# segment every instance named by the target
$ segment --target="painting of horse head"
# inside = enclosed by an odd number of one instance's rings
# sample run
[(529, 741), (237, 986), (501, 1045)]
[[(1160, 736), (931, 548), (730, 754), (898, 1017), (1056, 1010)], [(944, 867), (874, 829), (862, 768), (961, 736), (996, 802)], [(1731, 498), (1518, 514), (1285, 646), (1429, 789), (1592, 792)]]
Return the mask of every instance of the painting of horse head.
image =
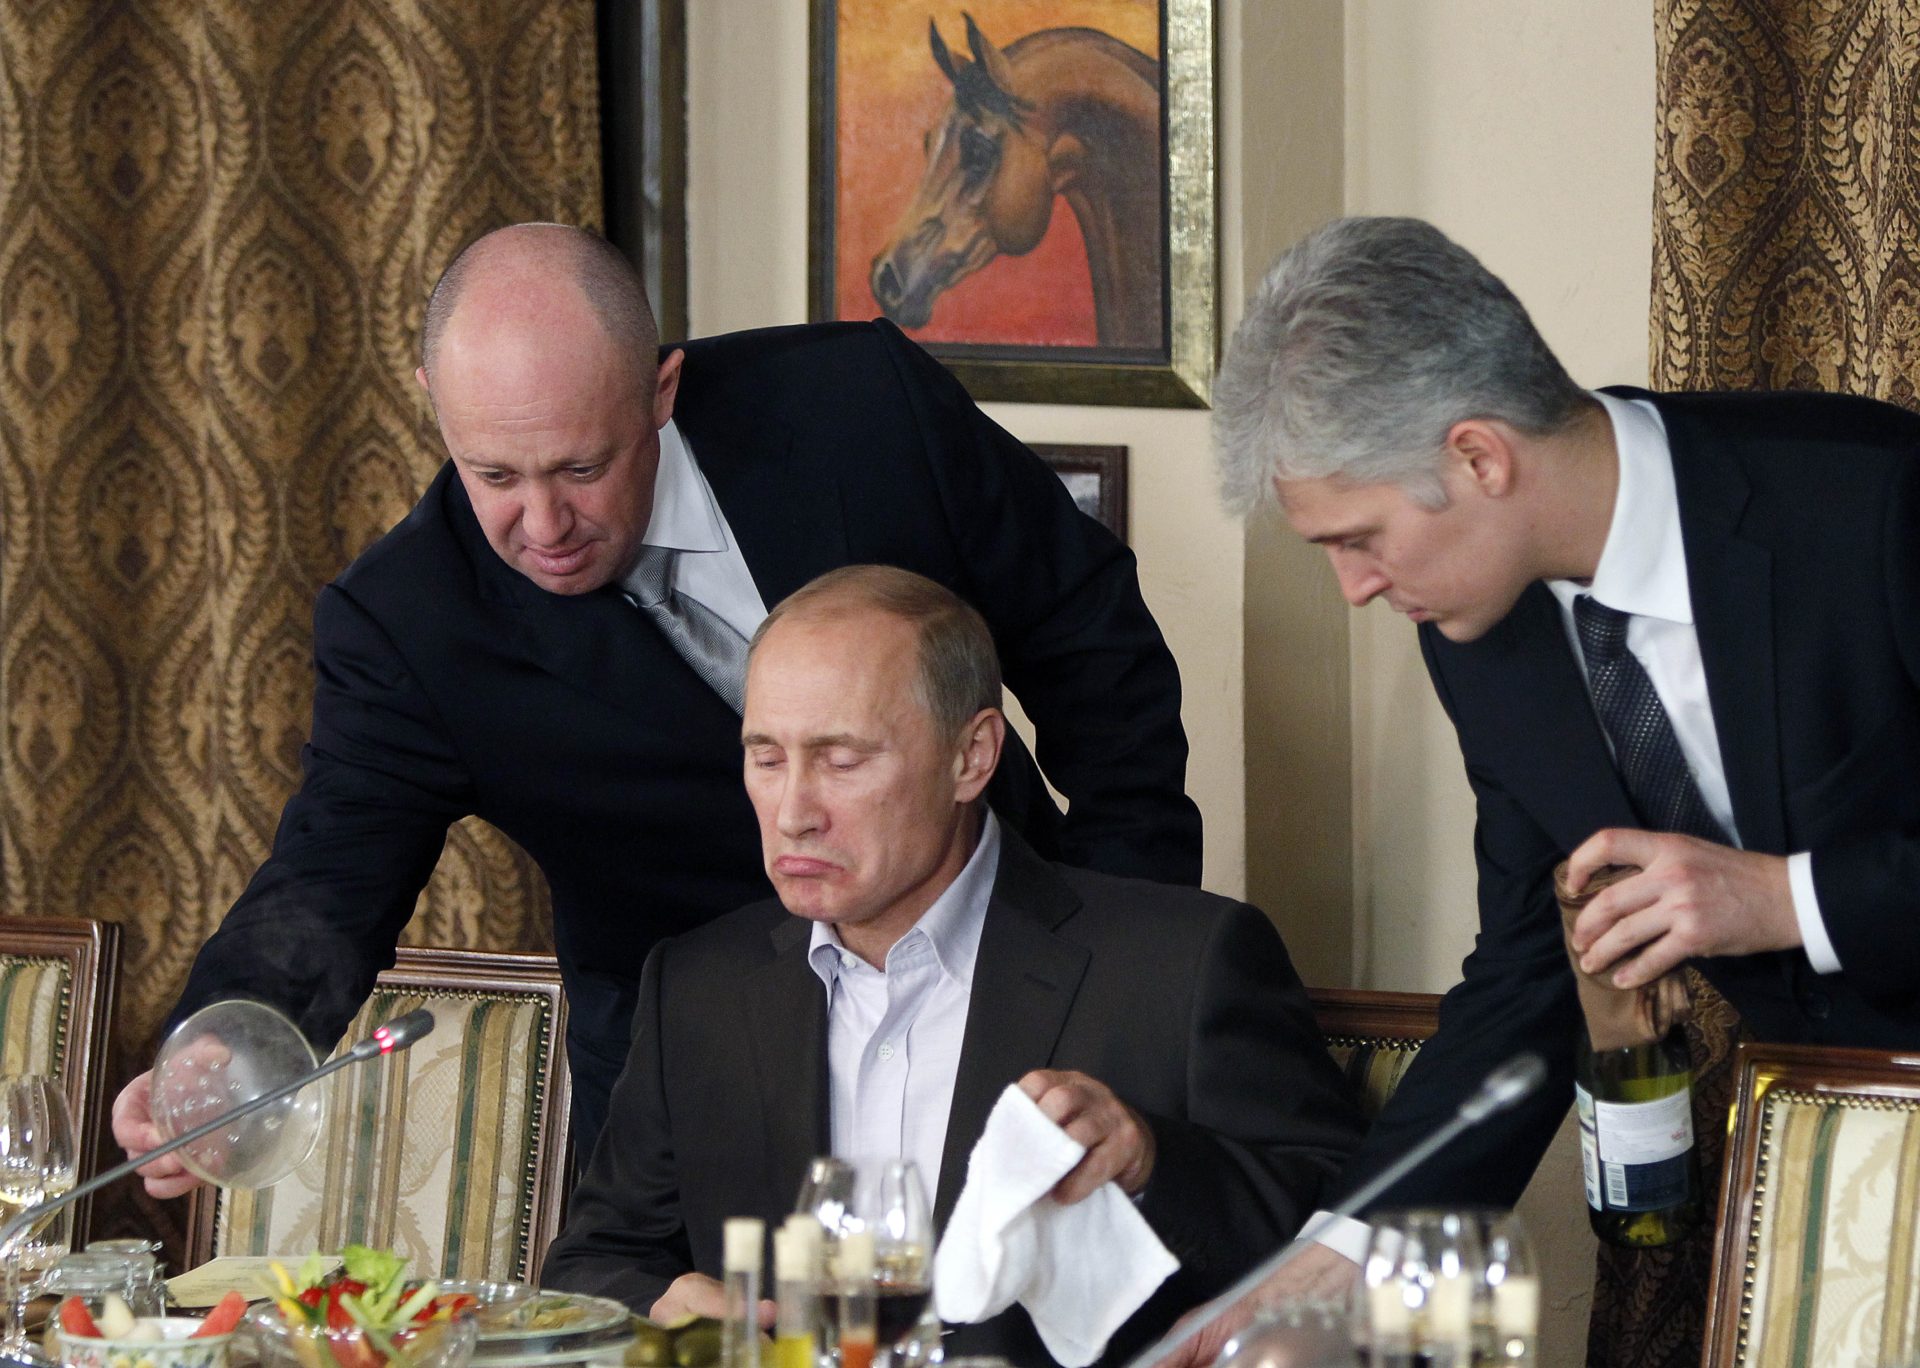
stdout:
[(1061, 201), (1074, 214), (1084, 242), (1099, 346), (1155, 350), (1166, 336), (1161, 62), (1089, 26), (1045, 28), (998, 47), (965, 12), (966, 54), (955, 54), (930, 16), (928, 78), (951, 88), (951, 99), (924, 136), (925, 172), (889, 238), (872, 259), (869, 280), (874, 299), (889, 318), (908, 330), (926, 326), (942, 293), (1003, 257), (1021, 257), (1041, 242)]

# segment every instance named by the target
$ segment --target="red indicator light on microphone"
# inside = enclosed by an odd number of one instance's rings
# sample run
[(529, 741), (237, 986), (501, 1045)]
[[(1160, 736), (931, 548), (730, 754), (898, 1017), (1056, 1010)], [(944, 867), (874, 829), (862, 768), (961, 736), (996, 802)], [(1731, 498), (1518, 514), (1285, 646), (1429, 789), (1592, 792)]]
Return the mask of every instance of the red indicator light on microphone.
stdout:
[(384, 1055), (390, 1053), (393, 1048), (394, 1043), (389, 1032), (384, 1026), (375, 1030), (374, 1037), (380, 1047), (380, 1053)]

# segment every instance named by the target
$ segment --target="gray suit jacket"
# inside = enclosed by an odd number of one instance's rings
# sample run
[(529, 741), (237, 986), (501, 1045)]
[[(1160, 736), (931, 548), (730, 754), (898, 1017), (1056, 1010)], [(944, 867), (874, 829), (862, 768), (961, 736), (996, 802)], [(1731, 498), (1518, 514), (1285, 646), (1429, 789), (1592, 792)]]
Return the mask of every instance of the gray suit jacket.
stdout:
[[(964, 1179), (967, 1158), (1000, 1091), (1033, 1068), (1078, 1069), (1104, 1082), (1149, 1120), (1159, 1151), (1140, 1209), (1183, 1266), (1116, 1336), (1103, 1361), (1121, 1361), (1294, 1233), (1358, 1139), (1363, 1125), (1345, 1082), (1329, 1060), (1298, 979), (1274, 928), (1255, 908), (1202, 892), (1049, 865), (1007, 829), (985, 921), (934, 1203), (936, 1225), (943, 1229)], [(722, 1220), (752, 1214), (775, 1226), (790, 1210), (808, 1159), (829, 1150), (825, 991), (806, 960), (810, 924), (766, 901), (659, 946), (644, 971), (632, 1053), (614, 1092), (608, 1125), (544, 1268), (548, 1285), (615, 1296), (644, 1312), (678, 1274), (694, 1270), (720, 1275)], [(998, 1353), (1021, 1365), (1048, 1361), (1027, 1317), (1017, 1309), (951, 1335), (949, 1353)]]

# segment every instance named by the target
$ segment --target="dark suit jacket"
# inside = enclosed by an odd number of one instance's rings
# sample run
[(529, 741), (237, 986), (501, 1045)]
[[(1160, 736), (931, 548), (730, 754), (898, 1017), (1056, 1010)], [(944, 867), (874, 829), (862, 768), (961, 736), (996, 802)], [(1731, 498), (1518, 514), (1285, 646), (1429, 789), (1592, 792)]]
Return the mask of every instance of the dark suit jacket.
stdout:
[[(1696, 632), (1738, 832), (1745, 849), (1780, 854), (1811, 850), (1816, 895), (1843, 970), (1816, 975), (1803, 952), (1699, 961), (1757, 1039), (1904, 1048), (1920, 1045), (1920, 459), (1920, 416), (1868, 400), (1807, 394), (1646, 395), (1658, 406), (1670, 439)], [(1387, 1201), (1511, 1201), (1525, 1184), (1571, 1099), (1572, 1044), (1580, 1019), (1550, 884), (1551, 868), (1598, 828), (1643, 826), (1619, 780), (1550, 591), (1534, 584), (1500, 625), (1478, 642), (1455, 644), (1423, 625), (1420, 640), (1437, 693), (1456, 726), (1477, 805), (1480, 934), (1460, 984), (1442, 1002), (1440, 1033), (1419, 1055), (1346, 1175), (1349, 1189), (1435, 1126), (1491, 1066), (1525, 1047), (1546, 1049), (1551, 1082), (1520, 1108), (1459, 1142)]]
[[(224, 996), (253, 996), (285, 1006), (314, 1041), (332, 1045), (386, 965), (453, 820), (476, 813), (512, 837), (540, 864), (552, 890), (555, 942), (569, 993), (577, 1134), (590, 1144), (625, 1052), (640, 970), (653, 943), (767, 894), (756, 827), (740, 778), (739, 720), (615, 587), (573, 598), (544, 592), (493, 554), (449, 465), (408, 517), (321, 592), (315, 611), (316, 700), (302, 786), (283, 814), (272, 854), (197, 959), (176, 1016)], [(690, 342), (675, 414), (769, 607), (819, 573), (854, 562), (899, 564), (950, 586), (981, 610), (994, 633), (1009, 685), (1036, 723), (1039, 759), (1073, 807), (1063, 823), (1023, 750), (1011, 757), (994, 801), (1045, 852), (1113, 872), (1195, 883), (1200, 875), (1200, 820), (1183, 787), (1186, 756), (1177, 669), (1139, 595), (1132, 553), (1073, 505), (1049, 468), (981, 414), (951, 377), (888, 323), (778, 329)]]
[[(1331, 1063), (1279, 936), (1256, 909), (1205, 893), (1050, 866), (1008, 832), (982, 933), (934, 1208), (942, 1229), (964, 1181), (967, 1157), (1001, 1091), (1033, 1068), (1077, 1069), (1104, 1082), (1150, 1121), (1158, 1154), (1140, 1209), (1183, 1266), (1116, 1336), (1104, 1361), (1120, 1362), (1293, 1233), (1358, 1137), (1361, 1124), (1343, 1078)], [(680, 1273), (721, 1273), (721, 1222), (732, 1215), (757, 1215), (775, 1227), (791, 1209), (809, 1158), (829, 1151), (825, 990), (806, 959), (811, 924), (766, 901), (657, 948), (647, 966), (628, 1065), (616, 1089), (609, 1124), (544, 1266), (543, 1282), (618, 1297), (643, 1313)], [(1021, 1365), (1048, 1361), (1028, 1319), (1017, 1309), (952, 1335), (948, 1352), (1000, 1354)]]

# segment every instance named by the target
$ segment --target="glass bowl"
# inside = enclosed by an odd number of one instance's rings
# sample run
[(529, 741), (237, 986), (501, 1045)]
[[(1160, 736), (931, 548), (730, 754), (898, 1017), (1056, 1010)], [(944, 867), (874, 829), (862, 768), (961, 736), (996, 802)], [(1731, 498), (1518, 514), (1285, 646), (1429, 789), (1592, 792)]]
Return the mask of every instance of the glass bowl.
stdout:
[(158, 1328), (160, 1339), (111, 1339), (70, 1335), (56, 1326), (50, 1343), (60, 1363), (71, 1368), (226, 1368), (232, 1334), (191, 1338), (202, 1322), (198, 1317), (168, 1317), (164, 1318), (142, 1318), (145, 1324)]
[[(248, 999), (215, 1002), (186, 1018), (168, 1037), (157, 1055), (152, 1075), (151, 1114), (159, 1133), (170, 1139), (311, 1072), (318, 1062), (311, 1046), (290, 1019), (272, 1007)], [(188, 1170), (204, 1180), (224, 1187), (252, 1188), (267, 1187), (294, 1170), (312, 1152), (324, 1119), (324, 1088), (308, 1087), (196, 1140), (177, 1153)]]
[(273, 1305), (250, 1309), (243, 1322), (254, 1341), (262, 1368), (465, 1368), (471, 1358), (478, 1333), (474, 1317), (463, 1316), (417, 1324), (390, 1338), (355, 1327), (337, 1330), (290, 1325)]

